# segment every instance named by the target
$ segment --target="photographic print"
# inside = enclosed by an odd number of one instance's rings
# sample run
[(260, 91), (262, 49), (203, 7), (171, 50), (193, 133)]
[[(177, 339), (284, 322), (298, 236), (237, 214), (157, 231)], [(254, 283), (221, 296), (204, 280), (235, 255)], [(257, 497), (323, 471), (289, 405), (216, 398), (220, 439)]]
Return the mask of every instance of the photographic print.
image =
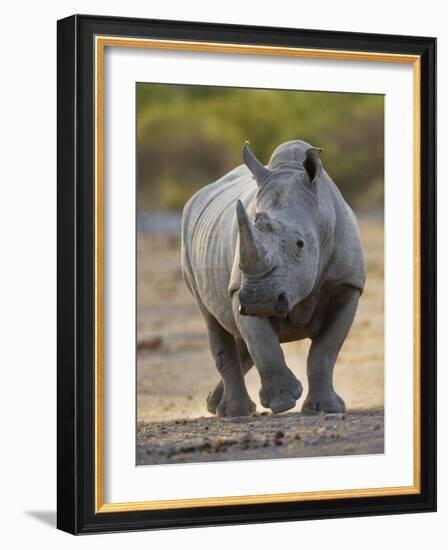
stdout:
[(241, 88), (137, 82), (136, 86), (137, 170), (137, 361), (136, 386), (137, 398), (136, 465), (380, 454), (384, 452), (384, 95), (376, 94)]

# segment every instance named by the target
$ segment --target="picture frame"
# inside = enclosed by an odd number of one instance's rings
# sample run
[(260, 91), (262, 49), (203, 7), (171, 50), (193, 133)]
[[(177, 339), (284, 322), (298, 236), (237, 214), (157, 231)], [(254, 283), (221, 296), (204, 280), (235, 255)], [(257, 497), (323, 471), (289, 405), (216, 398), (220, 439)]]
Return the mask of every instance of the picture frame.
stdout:
[[(436, 505), (436, 125), (436, 42), (434, 38), (199, 23), (76, 15), (58, 21), (58, 336), (58, 417), (57, 528), (73, 534), (346, 517), (435, 511)], [(108, 502), (105, 498), (105, 462), (104, 349), (105, 275), (104, 250), (107, 245), (104, 224), (106, 194), (104, 161), (105, 121), (104, 91), (105, 83), (105, 50), (113, 47), (240, 55), (335, 60), (339, 62), (376, 62), (411, 66), (413, 73), (413, 233), (413, 291), (414, 301), (413, 390), (413, 481), (411, 485), (339, 490), (327, 490), (200, 498), (153, 500), (149, 497), (141, 502)], [(197, 474), (200, 485), (199, 464)]]

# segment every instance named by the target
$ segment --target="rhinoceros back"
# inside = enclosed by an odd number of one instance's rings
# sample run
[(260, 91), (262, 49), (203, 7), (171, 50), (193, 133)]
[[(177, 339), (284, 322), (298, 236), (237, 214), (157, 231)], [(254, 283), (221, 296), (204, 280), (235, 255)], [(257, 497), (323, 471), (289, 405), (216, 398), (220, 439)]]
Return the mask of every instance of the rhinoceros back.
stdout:
[(238, 232), (235, 211), (237, 199), (241, 200), (247, 206), (256, 195), (257, 186), (245, 164), (233, 170), (217, 181), (199, 190), (185, 205), (182, 224), (182, 266), (184, 277), (188, 286), (199, 302), (221, 322), (231, 322), (231, 305), (228, 290)]

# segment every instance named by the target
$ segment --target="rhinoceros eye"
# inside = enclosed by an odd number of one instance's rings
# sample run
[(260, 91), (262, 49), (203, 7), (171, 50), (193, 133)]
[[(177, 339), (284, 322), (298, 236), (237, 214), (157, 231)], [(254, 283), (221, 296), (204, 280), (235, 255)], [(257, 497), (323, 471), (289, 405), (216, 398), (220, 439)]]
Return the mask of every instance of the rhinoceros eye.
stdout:
[(304, 241), (300, 239), (296, 242), (296, 246), (300, 249), (302, 249), (304, 245)]

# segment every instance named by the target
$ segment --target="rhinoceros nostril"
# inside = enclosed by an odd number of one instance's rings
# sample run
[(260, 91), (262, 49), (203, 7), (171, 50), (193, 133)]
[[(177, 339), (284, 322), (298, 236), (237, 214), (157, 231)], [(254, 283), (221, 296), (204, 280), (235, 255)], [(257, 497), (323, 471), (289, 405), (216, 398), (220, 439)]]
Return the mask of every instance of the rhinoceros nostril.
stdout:
[(240, 315), (247, 315), (246, 309), (245, 306), (241, 305), (239, 307), (239, 311)]
[(285, 293), (280, 293), (277, 298), (277, 300), (276, 307), (278, 311), (282, 313), (288, 311), (289, 304), (288, 299)]

